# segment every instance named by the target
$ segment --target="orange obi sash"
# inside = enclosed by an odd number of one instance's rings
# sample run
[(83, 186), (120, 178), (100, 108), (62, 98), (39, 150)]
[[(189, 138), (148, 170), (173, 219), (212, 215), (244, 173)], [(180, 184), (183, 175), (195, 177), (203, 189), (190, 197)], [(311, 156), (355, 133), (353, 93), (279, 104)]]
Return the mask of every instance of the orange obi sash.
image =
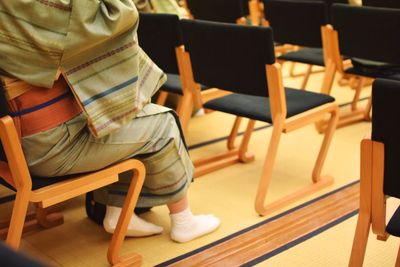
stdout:
[[(55, 82), (53, 88), (47, 88), (37, 87), (30, 85), (30, 90), (8, 101), (9, 109), (10, 110), (9, 114), (13, 119), (20, 136), (23, 137), (51, 129), (71, 119), (81, 113), (82, 111), (79, 105), (72, 94), (65, 80), (64, 80), (61, 75), (59, 80)], [(7, 91), (7, 84), (5, 84), (6, 89)]]

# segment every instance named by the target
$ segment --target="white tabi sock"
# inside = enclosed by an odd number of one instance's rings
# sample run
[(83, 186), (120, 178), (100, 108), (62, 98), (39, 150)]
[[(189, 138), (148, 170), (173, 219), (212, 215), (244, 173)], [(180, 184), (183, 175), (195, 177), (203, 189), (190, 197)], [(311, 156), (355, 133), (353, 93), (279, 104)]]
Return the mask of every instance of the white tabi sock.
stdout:
[[(163, 231), (162, 227), (151, 223), (146, 221), (135, 214), (133, 214), (128, 225), (127, 236), (132, 237), (141, 237), (154, 235), (159, 234)], [(107, 206), (106, 210), (106, 214), (103, 222), (103, 226), (107, 233), (114, 233), (118, 220), (122, 210), (122, 208), (111, 206)]]
[(193, 215), (190, 209), (188, 208), (178, 213), (170, 214), (171, 222), (171, 239), (177, 242), (182, 243), (190, 241), (194, 239), (212, 232), (217, 229), (220, 224), (220, 220), (213, 215)]

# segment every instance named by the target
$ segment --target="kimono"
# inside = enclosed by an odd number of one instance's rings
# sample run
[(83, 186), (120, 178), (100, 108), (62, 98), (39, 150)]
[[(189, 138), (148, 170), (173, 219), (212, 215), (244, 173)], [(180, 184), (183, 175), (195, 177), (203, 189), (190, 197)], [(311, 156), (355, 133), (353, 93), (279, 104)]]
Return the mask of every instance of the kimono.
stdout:
[[(166, 80), (166, 76), (141, 49), (138, 43), (136, 33), (139, 21), (137, 9), (131, 0), (27, 0), (23, 1), (0, 1), (0, 68), (3, 82), (7, 92), (17, 81), (21, 86), (17, 94), (9, 96), (9, 100), (17, 102), (32, 91), (23, 88), (34, 87), (36, 95), (47, 92), (52, 92), (57, 88), (68, 90), (77, 104), (80, 112), (74, 107), (74, 117), (58, 125), (21, 135), (21, 141), (31, 174), (38, 176), (52, 177), (97, 170), (122, 160), (133, 157), (141, 159), (146, 167), (146, 180), (138, 203), (139, 207), (161, 205), (181, 198), (185, 193), (192, 179), (193, 169), (177, 120), (169, 109), (151, 103), (151, 97)], [(120, 182), (94, 192), (95, 201), (108, 205), (121, 206), (128, 189), (130, 174), (120, 176)], [(15, 112), (14, 117), (30, 116), (35, 112), (44, 112), (31, 107), (25, 110)]]

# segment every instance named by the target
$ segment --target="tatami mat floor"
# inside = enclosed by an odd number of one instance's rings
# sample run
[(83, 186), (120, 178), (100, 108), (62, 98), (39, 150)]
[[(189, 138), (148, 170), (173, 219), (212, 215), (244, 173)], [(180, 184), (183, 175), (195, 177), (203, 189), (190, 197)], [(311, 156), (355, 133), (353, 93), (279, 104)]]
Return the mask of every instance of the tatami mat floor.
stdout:
[[(253, 205), (256, 189), (271, 133), (271, 128), (266, 128), (255, 132), (248, 149), (255, 154), (256, 160), (247, 164), (238, 164), (209, 174), (195, 180), (190, 189), (189, 194), (192, 210), (196, 213), (215, 213), (223, 223), (217, 231), (209, 235), (185, 244), (174, 243), (169, 238), (169, 221), (168, 212), (165, 207), (157, 207), (142, 216), (146, 219), (161, 225), (166, 229), (162, 235), (145, 238), (132, 238), (125, 240), (124, 251), (134, 251), (143, 255), (143, 266), (153, 266), (215, 241), (266, 219), (257, 215), (254, 210)], [(107, 266), (106, 252), (110, 236), (100, 227), (90, 221), (85, 215), (83, 198), (77, 198), (64, 204), (65, 224), (54, 228), (26, 233), (23, 238), (22, 250), (52, 265), (72, 267)], [(274, 168), (271, 187), (267, 199), (270, 201), (311, 182), (311, 172), (323, 137), (317, 133), (313, 124), (283, 136)], [(348, 259), (355, 227), (356, 216), (331, 229), (260, 264), (264, 266), (345, 266)], [(285, 210), (357, 180), (359, 176), (359, 144), (364, 135), (370, 131), (371, 125), (366, 121), (336, 130), (336, 132), (322, 173), (335, 177), (335, 184), (291, 206)], [(187, 141), (190, 146), (226, 136), (235, 117), (214, 112), (191, 120)], [(190, 150), (193, 160), (225, 149), (226, 145), (224, 141), (219, 141), (212, 144)], [(339, 87), (336, 82), (333, 94), (339, 103), (345, 103), (351, 100), (353, 92), (345, 87)], [(389, 240), (389, 244), (382, 243), (379, 257), (391, 259), (397, 250)], [(322, 73), (312, 75), (308, 88), (314, 91), (319, 91)], [(284, 81), (287, 86), (296, 87), (300, 85), (302, 79), (286, 77)], [(6, 212), (8, 205), (2, 205), (2, 217)], [(267, 124), (259, 123), (256, 127), (262, 127)], [(378, 264), (368, 266), (391, 266)], [(362, 95), (368, 95), (368, 88)]]

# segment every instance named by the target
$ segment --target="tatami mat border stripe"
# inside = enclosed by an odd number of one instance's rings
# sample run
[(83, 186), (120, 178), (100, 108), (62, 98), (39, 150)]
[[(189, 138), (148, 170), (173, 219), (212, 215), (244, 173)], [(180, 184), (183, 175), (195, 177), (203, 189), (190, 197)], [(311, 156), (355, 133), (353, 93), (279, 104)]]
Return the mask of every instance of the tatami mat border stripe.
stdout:
[(241, 267), (248, 267), (253, 266), (262, 262), (270, 258), (291, 248), (301, 243), (306, 241), (311, 238), (327, 230), (348, 219), (358, 214), (359, 210), (357, 209), (353, 211), (317, 229), (303, 236), (284, 245), (264, 255), (252, 260), (249, 262), (245, 264), (241, 265)]
[[(250, 231), (263, 225), (278, 219), (286, 215), (302, 208), (316, 202), (320, 200), (328, 197), (336, 193), (352, 186), (360, 182), (356, 180), (352, 182), (339, 188), (325, 194), (295, 207), (263, 221), (234, 233), (204, 246), (184, 254), (159, 264), (155, 265), (155, 267), (163, 267), (180, 261), (212, 247)], [(319, 230), (324, 228), (324, 226), (312, 232), (313, 233)], [(280, 249), (279, 248), (269, 253), (271, 253)], [(348, 216), (354, 212), (344, 216), (345, 217)], [(355, 210), (356, 214), (359, 212)], [(340, 217), (339, 220), (344, 217)], [(337, 221), (337, 220), (332, 222), (333, 223)]]

